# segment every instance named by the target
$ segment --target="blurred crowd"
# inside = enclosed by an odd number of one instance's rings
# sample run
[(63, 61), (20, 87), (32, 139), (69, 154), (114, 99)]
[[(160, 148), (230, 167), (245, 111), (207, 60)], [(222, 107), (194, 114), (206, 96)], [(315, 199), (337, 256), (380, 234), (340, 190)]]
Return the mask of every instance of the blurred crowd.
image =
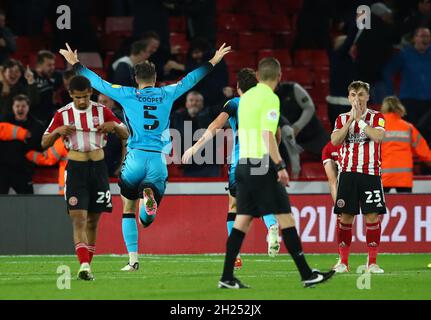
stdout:
[[(0, 193), (7, 193), (11, 186), (17, 193), (32, 193), (31, 181), (35, 166), (43, 164), (28, 156), (29, 151), (40, 151), (41, 136), (56, 110), (72, 101), (68, 93), (68, 84), (74, 73), (56, 53), (67, 41), (81, 52), (96, 53), (100, 63), (95, 63), (95, 71), (112, 83), (134, 87), (133, 66), (148, 59), (156, 64), (159, 86), (173, 83), (211, 58), (218, 45), (226, 40), (221, 37), (220, 15), (224, 13), (242, 16), (250, 13), (249, 6), (263, 11), (262, 2), (238, 0), (148, 0), (144, 1), (130, 0), (91, 1), (65, 0), (18, 0), (1, 2), (0, 11)], [(324, 50), (328, 62), (326, 87), (324, 81), (311, 88), (294, 77), (285, 76), (277, 91), (281, 102), (282, 153), (291, 166), (293, 177), (300, 177), (302, 155), (318, 160), (337, 116), (351, 109), (346, 97), (348, 83), (358, 79), (371, 83), (371, 107), (379, 110), (385, 97), (397, 95), (406, 111), (402, 116), (416, 128), (429, 144), (431, 140), (431, 33), (431, 0), (408, 1), (304, 0), (268, 0), (269, 11), (287, 7), (277, 15), (285, 15), (292, 23), (292, 41), (287, 47), (288, 59), (294, 60), (297, 52), (304, 50)], [(171, 126), (183, 135), (185, 122), (191, 123), (193, 132), (205, 128), (216, 118), (226, 101), (236, 95), (235, 74), (229, 62), (223, 61), (190, 92), (177, 101), (171, 113)], [(126, 145), (114, 137), (110, 137), (105, 152), (111, 177), (117, 177)], [(202, 165), (192, 164), (180, 166), (181, 175), (189, 177), (221, 177), (224, 165)], [(56, 27), (58, 17), (57, 8), (61, 5), (69, 6), (72, 13), (72, 29), (60, 29)], [(358, 29), (356, 7), (364, 4), (369, 6), (371, 15), (371, 29)], [(113, 19), (112, 29), (120, 25), (116, 17), (129, 17), (131, 22), (130, 31), (108, 33), (108, 19)], [(94, 99), (112, 109), (118, 117), (122, 118), (121, 106), (109, 98), (95, 93)], [(184, 21), (185, 42), (171, 43), (174, 34), (179, 34), (177, 26), (171, 23), (172, 19)], [(324, 112), (317, 106), (315, 92), (321, 84), (326, 102)], [(21, 185), (16, 185), (16, 175), (24, 175)], [(37, 39), (43, 39), (43, 47), (38, 46)]]

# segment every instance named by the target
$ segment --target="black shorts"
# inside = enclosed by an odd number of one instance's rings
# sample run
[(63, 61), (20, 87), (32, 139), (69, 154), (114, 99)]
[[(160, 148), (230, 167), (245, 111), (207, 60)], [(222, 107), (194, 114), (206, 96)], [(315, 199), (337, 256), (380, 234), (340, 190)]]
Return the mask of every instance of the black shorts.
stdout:
[(286, 189), (277, 181), (278, 177), (277, 173), (272, 162), (268, 164), (267, 156), (264, 160), (254, 159), (241, 159), (236, 168), (235, 175), (237, 184), (236, 188), (237, 210), (237, 214), (246, 214), (255, 217), (260, 217), (267, 214), (291, 213), (291, 208)]
[(86, 210), (90, 213), (112, 212), (112, 205), (107, 166), (104, 160), (96, 161), (88, 161), (84, 162), (78, 161), (68, 160), (65, 176), (65, 198), (67, 202), (68, 210)]
[(382, 214), (386, 213), (386, 207), (382, 185), (380, 176), (366, 174), (353, 172), (341, 172), (339, 178), (338, 183), (336, 204), (334, 208), (334, 213), (339, 214), (343, 213), (357, 215), (359, 214), (360, 207), (362, 214), (375, 213)]

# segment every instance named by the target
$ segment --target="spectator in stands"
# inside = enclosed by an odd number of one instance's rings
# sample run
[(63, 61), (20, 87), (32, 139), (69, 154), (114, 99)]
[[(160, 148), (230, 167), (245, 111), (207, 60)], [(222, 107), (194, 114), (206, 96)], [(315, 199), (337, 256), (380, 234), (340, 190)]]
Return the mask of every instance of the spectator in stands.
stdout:
[(431, 27), (431, 0), (418, 0), (417, 3), (416, 8), (410, 12), (410, 14), (402, 21), (401, 26), (403, 40), (410, 42), (414, 36), (415, 30), (420, 27), (424, 27), (430, 29)]
[(6, 15), (4, 11), (0, 10), (0, 65), (1, 65), (6, 61), (9, 59), (9, 55), (14, 52), (16, 51), (16, 43), (14, 35), (11, 30), (7, 27), (6, 26)]
[(431, 47), (430, 49), (431, 34), (429, 28), (421, 28), (416, 29), (413, 41), (413, 45), (409, 45), (405, 47), (396, 55), (391, 59), (386, 68), (384, 73), (388, 94), (393, 94), (393, 81), (392, 77), (399, 72), (401, 73), (401, 79), (399, 96), (407, 111), (407, 120), (417, 127), (422, 132), (419, 123), (421, 118), (428, 117), (431, 110)]
[(413, 157), (415, 156), (429, 165), (431, 165), (431, 151), (427, 143), (422, 137), (417, 129), (410, 123), (401, 119), (406, 114), (406, 110), (397, 97), (391, 96), (384, 99), (381, 111), (384, 115), (385, 121), (385, 136), (382, 145), (382, 181), (385, 192), (389, 192), (393, 187), (398, 192), (412, 192), (413, 182)]
[(37, 55), (36, 65), (34, 74), (36, 83), (40, 98), (38, 103), (32, 103), (31, 114), (38, 119), (43, 122), (44, 125), (47, 126), (57, 108), (54, 101), (54, 92), (62, 86), (63, 82), (61, 73), (55, 70), (55, 56), (52, 52), (45, 50), (40, 50)]
[(0, 194), (7, 194), (11, 186), (17, 194), (33, 194), (33, 189), (32, 180), (33, 166), (26, 158), (26, 152), (32, 149), (37, 150), (41, 150), (40, 142), (44, 129), (43, 125), (36, 119), (29, 115), (30, 105), (30, 101), (28, 97), (24, 95), (18, 95), (13, 98), (13, 114), (3, 117), (2, 121), (27, 129), (32, 136), (26, 141), (13, 140), (11, 141), (0, 141)]
[[(223, 59), (219, 64), (216, 65), (210, 76), (203, 78), (194, 89), (203, 95), (206, 105), (210, 107), (212, 115), (218, 115), (220, 111), (224, 101), (226, 98), (223, 91), (228, 85), (229, 78), (227, 66)], [(187, 57), (187, 61), (185, 67), (185, 71), (189, 72), (197, 68), (210, 59), (214, 53), (214, 50), (206, 39), (199, 38), (192, 41), (190, 47)]]
[[(108, 168), (108, 172), (110, 177), (118, 177), (120, 173), (122, 162), (124, 161), (126, 153), (126, 146), (127, 140), (121, 140), (116, 134), (110, 133), (107, 137), (107, 143), (104, 149), (105, 158), (104, 158)], [(97, 101), (101, 104), (109, 108), (115, 115), (118, 119), (124, 122), (124, 118), (122, 110), (112, 99), (105, 95), (99, 94)]]
[(55, 105), (60, 106), (64, 106), (71, 102), (72, 102), (72, 98), (70, 97), (69, 90), (69, 85), (72, 78), (76, 75), (74, 71), (71, 69), (63, 72), (62, 75), (63, 84), (55, 93)]
[(356, 76), (363, 81), (370, 83), (370, 98), (373, 104), (381, 104), (383, 99), (386, 95), (386, 89), (383, 72), (386, 65), (392, 54), (394, 44), (398, 43), (399, 39), (394, 30), (392, 20), (392, 11), (384, 4), (380, 2), (371, 5), (371, 14), (372, 28), (359, 30), (355, 40), (354, 46), (356, 53), (354, 60), (356, 67)]
[(131, 49), (130, 55), (122, 57), (113, 62), (112, 66), (113, 74), (112, 78), (112, 82), (119, 85), (128, 86), (136, 86), (136, 83), (134, 79), (134, 66), (147, 60), (148, 60), (151, 54), (150, 50), (152, 50), (153, 46), (149, 46), (149, 44), (142, 40), (141, 41), (137, 41), (132, 44)]
[(188, 33), (189, 39), (202, 38), (207, 39), (211, 45), (211, 46), (216, 47), (216, 32), (217, 28), (216, 23), (216, 0), (184, 0), (185, 9), (185, 13), (187, 20)]
[(0, 67), (0, 115), (4, 116), (12, 113), (12, 109), (13, 99), (16, 95), (23, 94), (27, 95), (32, 103), (39, 103), (39, 95), (33, 72), (27, 67), (24, 73), (25, 81), (21, 81), (23, 73), (23, 65), (18, 61), (10, 58), (4, 65)]
[(329, 135), (323, 127), (321, 123), (315, 115), (315, 107), (311, 97), (308, 93), (302, 86), (295, 82), (285, 82), (279, 84), (276, 93), (280, 100), (280, 114), (286, 118), (292, 127), (296, 139), (296, 143), (300, 145), (304, 150), (314, 155), (320, 159), (323, 148), (330, 139)]
[(349, 54), (349, 49), (353, 42), (353, 37), (349, 38), (345, 35), (340, 35), (334, 41), (334, 47), (330, 54), (330, 73), (329, 94), (326, 98), (328, 106), (327, 110), (328, 112), (328, 118), (333, 129), (336, 120), (339, 114), (351, 111), (351, 106), (347, 98), (347, 93), (345, 88), (355, 79), (355, 67), (352, 58)]
[[(196, 91), (192, 91), (187, 94), (186, 98), (185, 109), (183, 108), (174, 112), (172, 116), (171, 128), (176, 129), (181, 135), (183, 143), (188, 139), (194, 136), (197, 130), (202, 129), (202, 134), (212, 121), (213, 119), (211, 115), (210, 108), (204, 106), (204, 98), (202, 94)], [(215, 177), (220, 175), (220, 165), (216, 165), (216, 146), (214, 142), (212, 151), (213, 153), (212, 162), (214, 164), (199, 164), (195, 163), (184, 165), (184, 175), (191, 177)], [(205, 150), (202, 151), (202, 157), (205, 158)], [(194, 140), (197, 140), (201, 136), (197, 136)], [(190, 145), (193, 143), (191, 140)]]

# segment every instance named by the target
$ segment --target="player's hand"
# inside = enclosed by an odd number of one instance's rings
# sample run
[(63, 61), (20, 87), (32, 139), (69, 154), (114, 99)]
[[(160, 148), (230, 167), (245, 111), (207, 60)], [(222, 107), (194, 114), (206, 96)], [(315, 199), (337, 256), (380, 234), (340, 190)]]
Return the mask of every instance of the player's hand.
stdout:
[(34, 75), (30, 68), (29, 69), (29, 65), (27, 65), (27, 67), (25, 71), (24, 76), (28, 84), (28, 85), (32, 85), (35, 81), (34, 79)]
[(191, 147), (187, 149), (184, 153), (182, 157), (182, 162), (183, 164), (187, 164), (191, 162), (190, 161), (193, 156), (193, 151), (194, 151), (193, 147)]
[(362, 113), (359, 106), (359, 101), (356, 100), (355, 110), (355, 114), (354, 119), (357, 123), (358, 122), (361, 120), (362, 114)]
[(221, 47), (216, 51), (213, 57), (209, 62), (214, 66), (222, 60), (224, 56), (230, 52), (231, 52), (231, 46), (225, 47), (225, 43), (223, 43)]
[(278, 171), (278, 180), (284, 187), (289, 186), (289, 176), (286, 169), (283, 169)]
[(108, 121), (110, 122), (105, 122), (97, 127), (97, 129), (99, 132), (106, 133), (113, 133), (115, 130), (117, 124), (113, 121)]
[(64, 125), (60, 127), (59, 127), (55, 130), (60, 136), (64, 137), (72, 135), (76, 130), (76, 127), (73, 125)]
[(78, 62), (79, 63), (77, 50), (73, 51), (72, 50), (67, 42), (66, 45), (67, 49), (61, 49), (60, 48), (59, 53), (63, 55), (66, 60), (69, 64), (73, 65)]

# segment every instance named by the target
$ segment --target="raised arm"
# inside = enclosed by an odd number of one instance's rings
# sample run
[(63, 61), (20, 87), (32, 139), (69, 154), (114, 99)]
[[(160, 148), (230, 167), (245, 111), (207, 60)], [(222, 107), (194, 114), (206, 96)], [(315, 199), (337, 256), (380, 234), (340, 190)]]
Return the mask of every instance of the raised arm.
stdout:
[(229, 114), (225, 112), (221, 112), (217, 118), (211, 123), (202, 136), (195, 144), (184, 152), (182, 159), (182, 163), (187, 164), (195, 153), (199, 151), (202, 146), (203, 146), (216, 135), (217, 130), (221, 129), (229, 118)]

